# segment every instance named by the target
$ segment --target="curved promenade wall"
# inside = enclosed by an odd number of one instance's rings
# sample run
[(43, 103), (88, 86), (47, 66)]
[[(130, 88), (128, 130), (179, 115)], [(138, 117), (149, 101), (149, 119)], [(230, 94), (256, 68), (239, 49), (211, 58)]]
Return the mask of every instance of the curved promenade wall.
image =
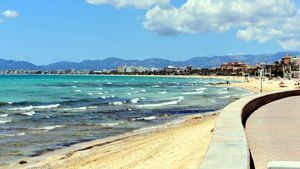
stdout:
[(277, 100), (288, 97), (300, 95), (300, 90), (290, 90), (292, 91), (287, 91), (262, 95), (255, 95), (243, 98), (236, 101), (230, 104), (222, 110), (216, 123), (215, 128), (215, 132), (211, 143), (209, 147), (205, 157), (200, 166), (199, 169), (250, 169), (250, 161), (251, 157), (249, 151), (247, 140), (244, 129), (247, 120), (253, 112), (262, 106), (271, 102)]

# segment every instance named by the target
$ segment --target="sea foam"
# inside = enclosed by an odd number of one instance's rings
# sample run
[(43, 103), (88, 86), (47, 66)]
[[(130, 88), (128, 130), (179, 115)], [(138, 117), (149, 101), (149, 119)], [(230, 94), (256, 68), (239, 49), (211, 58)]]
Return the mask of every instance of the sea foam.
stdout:
[(30, 112), (25, 112), (21, 113), (21, 114), (29, 116), (32, 116), (37, 113), (34, 111), (28, 111)]
[(133, 121), (148, 121), (157, 119), (157, 116), (150, 116), (146, 117), (134, 118)]
[(183, 100), (184, 100), (184, 97), (180, 97), (176, 100), (167, 101), (159, 103), (147, 104), (141, 105), (137, 105), (138, 108), (146, 108), (161, 107), (171, 105), (175, 105), (179, 103)]
[(130, 100), (131, 103), (135, 103), (134, 104), (139, 102), (141, 100), (138, 98), (134, 98)]
[(193, 95), (202, 94), (204, 91), (199, 90), (201, 91), (189, 92), (184, 92), (181, 94), (186, 95)]
[(57, 108), (61, 105), (59, 104), (51, 104), (49, 105), (33, 106), (32, 105), (23, 107), (20, 107), (10, 108), (6, 110), (13, 111), (27, 111), (35, 109), (50, 109)]

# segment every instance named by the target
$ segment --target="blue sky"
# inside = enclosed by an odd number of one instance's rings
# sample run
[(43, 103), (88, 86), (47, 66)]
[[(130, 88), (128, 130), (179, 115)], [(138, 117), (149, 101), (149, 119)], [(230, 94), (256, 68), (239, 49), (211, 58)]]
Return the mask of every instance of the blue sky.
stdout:
[[(179, 20), (175, 22), (170, 21), (181, 17), (172, 15), (168, 16), (163, 14), (168, 10), (170, 14), (176, 10), (178, 14), (185, 15), (184, 9), (180, 9), (185, 5), (192, 9), (189, 5), (186, 0), (171, 1), (167, 6), (153, 6), (141, 9), (129, 4), (120, 7), (115, 5), (95, 0), (96, 4), (92, 4), (82, 0), (28, 0), (24, 1), (16, 0), (0, 0), (0, 13), (9, 10), (17, 11), (18, 16), (5, 19), (0, 24), (0, 58), (18, 60), (24, 60), (32, 62), (36, 64), (45, 64), (60, 61), (79, 61), (87, 59), (103, 59), (109, 57), (116, 57), (126, 59), (162, 58), (176, 60), (183, 60), (197, 56), (208, 56), (247, 53), (248, 54), (271, 53), (286, 50), (298, 50), (298, 46), (293, 47), (289, 47), (291, 43), (298, 40), (297, 38), (275, 35), (273, 34), (266, 37), (257, 33), (253, 35), (252, 26), (248, 26), (248, 20), (244, 19), (238, 22), (246, 24), (235, 24), (231, 21), (222, 22), (218, 27), (212, 26), (206, 27), (210, 22), (197, 16), (197, 12), (195, 12), (195, 19), (188, 22), (184, 19)], [(256, 25), (255, 30), (261, 30), (260, 23), (251, 23)], [(283, 29), (284, 25), (275, 29), (279, 32)], [(288, 14), (287, 17), (297, 17), (296, 14)], [(221, 27), (220, 25), (228, 25), (225, 31)], [(157, 13), (166, 17), (155, 17)], [(216, 17), (209, 13), (205, 13), (212, 18)], [(277, 21), (268, 25), (271, 28)], [(299, 5), (297, 5), (295, 10), (297, 11)], [(270, 14), (266, 14), (269, 19)], [(263, 31), (270, 32), (269, 29)]]

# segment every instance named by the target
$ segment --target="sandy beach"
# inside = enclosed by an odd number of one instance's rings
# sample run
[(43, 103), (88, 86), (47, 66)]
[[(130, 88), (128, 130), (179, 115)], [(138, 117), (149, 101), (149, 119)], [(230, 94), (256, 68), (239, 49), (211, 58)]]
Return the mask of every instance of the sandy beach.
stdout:
[(90, 169), (94, 168), (101, 169), (116, 169), (120, 168), (125, 169), (182, 169), (196, 169), (199, 165), (207, 150), (207, 148), (213, 135), (213, 130), (217, 116), (217, 113), (211, 113), (203, 115), (196, 115), (189, 117), (183, 122), (176, 124), (169, 125), (152, 130), (143, 132), (133, 133), (107, 138), (79, 144), (66, 148), (47, 153), (41, 156), (26, 159), (22, 160), (27, 164), (18, 164), (12, 167), (14, 168), (36, 168), (75, 169)]
[[(299, 82), (298, 81), (297, 79), (290, 79), (292, 80), (284, 79), (274, 79), (270, 80), (266, 78), (262, 80), (263, 92), (264, 93), (278, 92), (281, 91), (299, 89), (300, 86), (298, 85), (294, 85)], [(236, 80), (240, 82), (235, 82), (230, 84), (229, 86), (232, 87), (237, 87), (252, 91), (252, 92), (256, 93), (260, 93), (260, 79), (258, 78), (249, 78), (249, 82), (245, 81), (245, 77), (231, 77), (219, 76), (214, 78), (220, 78), (226, 80)], [(280, 87), (279, 83), (280, 83), (283, 82), (285, 86), (286, 87)], [(221, 85), (224, 86), (228, 86), (226, 85)]]

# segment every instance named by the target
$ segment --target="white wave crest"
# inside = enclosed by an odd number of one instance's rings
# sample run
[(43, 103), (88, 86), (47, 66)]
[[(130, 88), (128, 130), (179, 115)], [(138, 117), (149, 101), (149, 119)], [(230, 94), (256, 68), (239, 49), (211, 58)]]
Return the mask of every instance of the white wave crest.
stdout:
[(9, 108), (8, 110), (13, 111), (28, 111), (33, 109), (34, 108), (31, 104), (30, 106), (22, 107), (13, 108)]
[(157, 85), (154, 85), (151, 87), (155, 88), (159, 88), (161, 86)]
[(201, 94), (205, 91), (197, 91), (195, 92), (184, 92), (181, 94), (186, 95), (194, 95)]
[(87, 110), (87, 107), (83, 106), (84, 107), (78, 107), (66, 108), (60, 110), (67, 111), (82, 111)]
[(124, 103), (120, 101), (117, 101), (109, 103), (111, 105), (123, 105)]
[(135, 103), (134, 104), (139, 102), (140, 101), (139, 98), (134, 98), (130, 100), (131, 103)]
[(133, 121), (137, 121), (135, 120), (140, 121), (148, 121), (157, 119), (157, 116), (150, 116), (146, 117), (134, 118)]
[(55, 125), (53, 126), (45, 126), (36, 128), (32, 128), (30, 129), (39, 130), (48, 130), (46, 131), (52, 130), (57, 128), (61, 128), (65, 126), (63, 125)]
[(12, 120), (8, 118), (2, 118), (4, 119), (0, 119), (0, 124), (3, 124), (11, 122)]
[(8, 117), (8, 114), (1, 114), (0, 117)]
[(137, 105), (138, 108), (146, 108), (159, 107), (171, 105), (175, 105), (179, 103), (183, 100), (184, 100), (184, 97), (180, 96), (182, 97), (180, 97), (176, 100), (168, 101), (159, 103), (147, 104), (141, 105)]
[(56, 108), (60, 106), (60, 104), (53, 104), (49, 105), (35, 106), (31, 106), (33, 105), (22, 107), (10, 108), (7, 110), (14, 111), (27, 111), (35, 109), (49, 109)]
[(207, 90), (207, 88), (199, 88), (194, 90), (199, 91)]
[(51, 104), (51, 105), (37, 106), (33, 106), (33, 108), (38, 109), (48, 109), (57, 108), (61, 105), (59, 104)]
[(111, 127), (120, 125), (125, 123), (125, 121), (121, 121), (119, 122), (104, 123), (100, 123), (101, 126), (106, 127)]
[(37, 113), (34, 111), (28, 111), (30, 112), (25, 112), (21, 113), (21, 114), (29, 116), (32, 116)]

